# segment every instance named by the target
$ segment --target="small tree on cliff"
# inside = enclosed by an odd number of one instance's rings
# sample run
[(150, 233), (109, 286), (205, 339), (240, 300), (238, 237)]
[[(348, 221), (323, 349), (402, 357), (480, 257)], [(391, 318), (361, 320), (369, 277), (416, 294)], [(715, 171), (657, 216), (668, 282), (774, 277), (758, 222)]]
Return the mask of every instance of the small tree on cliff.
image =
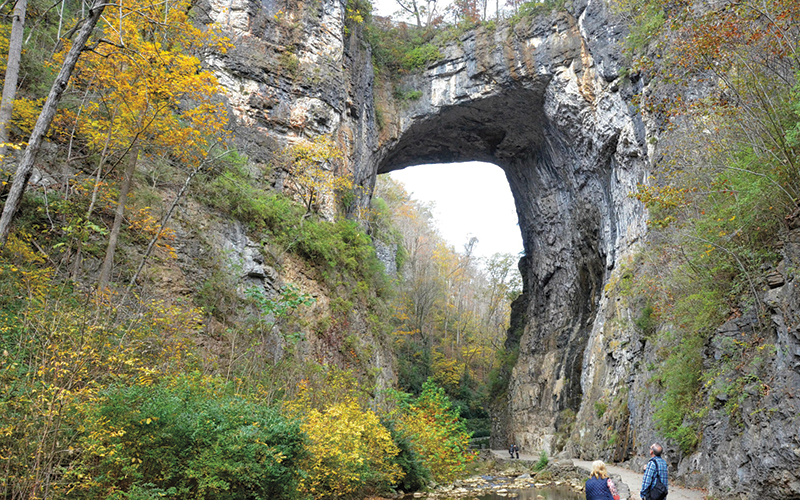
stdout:
[(337, 193), (353, 188), (353, 183), (350, 175), (344, 171), (344, 154), (331, 138), (326, 136), (320, 136), (311, 141), (304, 140), (286, 149), (284, 162), (291, 177), (289, 184), (289, 190), (305, 205), (307, 215), (316, 210), (320, 212), (328, 200), (335, 199)]

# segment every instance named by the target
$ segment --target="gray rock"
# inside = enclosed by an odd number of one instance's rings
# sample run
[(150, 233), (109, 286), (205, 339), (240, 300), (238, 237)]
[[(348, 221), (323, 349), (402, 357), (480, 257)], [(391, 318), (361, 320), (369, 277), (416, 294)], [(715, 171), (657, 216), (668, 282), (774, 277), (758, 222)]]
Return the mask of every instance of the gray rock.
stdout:
[[(645, 443), (663, 439), (653, 425), (653, 411), (660, 395), (648, 366), (659, 355), (632, 323), (630, 304), (613, 289), (646, 232), (647, 213), (632, 196), (658, 152), (659, 117), (642, 118), (630, 103), (634, 95), (653, 92), (638, 74), (621, 81), (622, 56), (619, 48), (626, 29), (601, 0), (571, 0), (567, 10), (511, 25), (500, 22), (493, 32), (479, 27), (442, 50), (444, 57), (420, 72), (403, 76), (397, 87), (421, 92), (421, 99), (401, 103), (377, 94), (369, 50), (359, 37), (359, 28), (345, 32), (345, 2), (324, 0), (292, 13), (291, 23), (281, 17), (285, 4), (273, 1), (236, 0), (232, 3), (207, 0), (209, 19), (224, 24), (236, 45), (227, 55), (208, 58), (225, 88), (239, 147), (252, 161), (267, 164), (285, 144), (327, 133), (340, 139), (357, 187), (352, 212), (368, 206), (377, 174), (425, 163), (479, 160), (495, 163), (505, 171), (516, 203), (526, 256), (521, 261), (525, 291), (514, 306), (514, 320), (507, 347), (520, 349), (505, 399), (492, 406), (493, 446), (503, 448), (510, 438), (524, 449), (600, 457), (642, 465)], [(706, 423), (697, 453), (684, 457), (673, 443), (666, 442), (666, 455), (678, 480), (711, 488), (712, 495), (742, 498), (797, 498), (800, 494), (798, 443), (800, 371), (800, 299), (793, 276), (783, 273), (767, 276), (766, 312), (752, 310), (723, 324), (704, 348), (705, 367), (729, 356), (738, 339), (769, 322), (762, 363), (748, 374), (757, 380), (742, 389), (751, 396), (742, 404), (740, 422), (724, 412), (729, 392), (719, 392)], [(260, 247), (248, 239), (242, 228), (233, 226), (224, 236), (235, 269), (246, 279), (275, 283), (280, 278), (260, 260)], [(783, 250), (788, 270), (800, 266), (800, 210), (786, 219), (789, 233)], [(385, 368), (380, 382), (387, 386), (392, 380), (388, 350), (376, 349), (374, 362)], [(393, 249), (375, 243), (388, 272), (393, 272)], [(380, 102), (384, 123), (381, 131), (376, 124), (376, 102)], [(608, 407), (598, 413), (596, 402)]]

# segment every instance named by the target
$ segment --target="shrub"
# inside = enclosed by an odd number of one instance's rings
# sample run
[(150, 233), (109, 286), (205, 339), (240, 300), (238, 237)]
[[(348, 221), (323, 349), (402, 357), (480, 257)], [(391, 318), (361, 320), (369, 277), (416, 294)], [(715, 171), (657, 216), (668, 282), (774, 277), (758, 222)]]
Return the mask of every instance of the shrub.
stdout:
[(404, 55), (402, 62), (402, 67), (407, 71), (411, 71), (422, 68), (435, 61), (443, 57), (438, 47), (431, 44), (427, 44), (414, 48)]
[(399, 452), (387, 429), (381, 425), (376, 414), (370, 410), (361, 408), (357, 401), (351, 400), (331, 405), (323, 411), (312, 409), (305, 416), (302, 428), (310, 440), (308, 457), (301, 465), (304, 475), (299, 484), (299, 491), (319, 499), (326, 498), (359, 497), (365, 494), (387, 492), (402, 475), (402, 469), (392, 460)]
[(33, 250), (27, 238), (12, 235), (2, 252), (0, 263), (0, 347), (3, 358), (0, 371), (0, 491), (10, 498), (57, 497), (80, 482), (74, 472), (76, 456), (87, 457), (91, 455), (117, 453), (113, 447), (102, 450), (79, 444), (92, 435), (97, 439), (120, 431), (105, 421), (86, 417), (96, 414), (101, 391), (110, 384), (147, 384), (165, 372), (185, 370), (190, 359), (188, 337), (196, 335), (200, 317), (199, 311), (159, 300), (134, 302), (135, 314), (125, 306), (111, 307), (106, 297), (82, 296), (71, 285), (54, 279), (52, 269), (44, 267), (44, 257)]
[(324, 380), (301, 382), (296, 398), (285, 403), (285, 412), (302, 420), (302, 428), (309, 438), (308, 455), (300, 465), (304, 475), (298, 486), (301, 492), (314, 498), (350, 498), (388, 492), (394, 483), (402, 477), (402, 470), (394, 458), (400, 453), (390, 433), (380, 422), (376, 414), (365, 406), (366, 396), (360, 385), (350, 372), (330, 368), (324, 375)]
[(403, 90), (396, 89), (394, 93), (395, 98), (402, 101), (417, 100), (421, 98), (422, 92), (417, 90), (401, 91)]
[(542, 450), (539, 458), (535, 465), (534, 464), (533, 470), (537, 472), (542, 470), (547, 467), (549, 461), (546, 451)]
[(190, 374), (167, 380), (153, 386), (139, 385), (110, 387), (104, 394), (98, 407), (86, 415), (87, 429), (76, 446), (83, 451), (77, 465), (70, 474), (78, 483), (72, 495), (81, 498), (118, 498), (142, 495), (146, 492), (178, 499), (264, 499), (292, 497), (298, 481), (298, 463), (304, 456), (304, 440), (298, 423), (281, 415), (277, 410), (233, 394), (230, 386), (217, 378)]
[(397, 489), (407, 492), (413, 492), (422, 490), (428, 486), (432, 480), (431, 471), (426, 467), (423, 457), (415, 450), (413, 441), (411, 436), (399, 430), (397, 424), (391, 421), (383, 423), (391, 433), (392, 438), (398, 449), (398, 453), (394, 458), (394, 462), (402, 470), (403, 474), (396, 484)]
[(602, 418), (606, 411), (608, 407), (609, 406), (605, 403), (598, 401), (594, 403), (595, 413), (598, 418)]
[(431, 473), (432, 478), (438, 483), (451, 482), (466, 470), (466, 465), (474, 459), (474, 455), (469, 449), (470, 434), (467, 430), (464, 422), (460, 419), (458, 410), (453, 407), (444, 390), (429, 380), (423, 385), (422, 392), (418, 398), (409, 404), (406, 404), (401, 417), (399, 427), (409, 438), (413, 444), (414, 451), (422, 457), (422, 462)]

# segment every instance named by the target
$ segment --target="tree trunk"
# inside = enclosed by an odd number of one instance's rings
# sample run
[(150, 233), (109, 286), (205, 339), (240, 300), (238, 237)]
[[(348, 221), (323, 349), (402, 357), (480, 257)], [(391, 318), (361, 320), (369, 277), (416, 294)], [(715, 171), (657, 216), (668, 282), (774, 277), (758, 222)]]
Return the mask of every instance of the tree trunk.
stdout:
[(46, 101), (38, 118), (28, 142), (28, 146), (16, 171), (13, 183), (0, 218), (0, 247), (4, 246), (7, 240), (10, 229), (11, 223), (18, 209), (23, 193), (32, 174), (34, 163), (44, 137), (54, 117), (59, 102), (66, 88), (79, 57), (100, 17), (106, 5), (103, 0), (95, 0), (89, 15), (80, 31), (63, 64), (52, 86)]
[(105, 257), (102, 267), (98, 283), (98, 291), (103, 291), (108, 288), (110, 280), (114, 256), (125, 212), (125, 205), (132, 182), (133, 175), (138, 161), (139, 147), (137, 143), (131, 150), (128, 164), (125, 171), (122, 185), (120, 191), (118, 203), (115, 213), (115, 218), (109, 236), (109, 240)]
[(19, 71), (22, 47), (27, 0), (17, 0), (14, 10), (12, 25), (9, 41), (7, 64), (3, 86), (2, 101), (0, 105), (0, 156), (4, 156), (6, 149), (5, 145), (8, 141), (8, 128), (12, 117), (13, 103), (15, 97)]

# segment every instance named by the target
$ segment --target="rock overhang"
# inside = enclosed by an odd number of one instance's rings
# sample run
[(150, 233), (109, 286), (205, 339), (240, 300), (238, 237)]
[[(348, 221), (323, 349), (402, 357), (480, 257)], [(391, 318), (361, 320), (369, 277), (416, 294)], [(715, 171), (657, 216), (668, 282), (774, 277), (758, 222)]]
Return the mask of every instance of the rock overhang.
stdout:
[(512, 88), (478, 100), (440, 107), (434, 115), (418, 117), (402, 134), (396, 143), (388, 147), (378, 166), (378, 173), (384, 173), (414, 165), (432, 163), (451, 163), (467, 161), (482, 161), (495, 164), (503, 168), (521, 156), (530, 155), (532, 151), (542, 147), (546, 125), (546, 119), (543, 108), (544, 89)]

